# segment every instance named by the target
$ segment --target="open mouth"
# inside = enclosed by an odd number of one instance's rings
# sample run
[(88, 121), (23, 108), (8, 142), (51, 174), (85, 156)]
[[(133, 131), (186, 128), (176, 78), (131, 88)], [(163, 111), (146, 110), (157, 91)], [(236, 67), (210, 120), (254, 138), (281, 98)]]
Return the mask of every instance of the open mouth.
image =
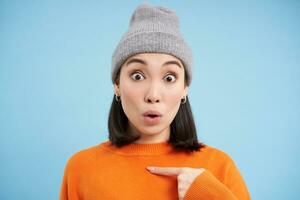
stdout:
[(144, 120), (146, 124), (150, 125), (154, 125), (160, 123), (161, 119), (161, 116), (160, 115), (150, 114), (148, 115), (144, 115)]
[(145, 115), (148, 117), (152, 118), (159, 117), (159, 115), (149, 114), (151, 115)]

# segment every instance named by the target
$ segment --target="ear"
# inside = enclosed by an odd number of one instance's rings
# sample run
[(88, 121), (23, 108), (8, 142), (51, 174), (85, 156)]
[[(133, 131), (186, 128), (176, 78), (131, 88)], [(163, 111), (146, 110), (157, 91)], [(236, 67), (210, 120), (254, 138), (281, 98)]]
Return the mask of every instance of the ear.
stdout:
[(184, 96), (187, 96), (189, 87), (187, 85), (184, 90)]
[(115, 82), (114, 84), (114, 93), (118, 96), (120, 96), (120, 92), (119, 85), (118, 86)]

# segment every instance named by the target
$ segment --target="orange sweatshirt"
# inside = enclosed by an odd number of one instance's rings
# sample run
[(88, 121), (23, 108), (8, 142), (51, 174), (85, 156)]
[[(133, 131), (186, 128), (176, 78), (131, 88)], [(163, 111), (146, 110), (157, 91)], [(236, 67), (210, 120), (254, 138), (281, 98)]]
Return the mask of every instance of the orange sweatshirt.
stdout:
[(153, 174), (146, 169), (147, 166), (204, 168), (207, 169), (195, 179), (186, 193), (184, 200), (250, 200), (250, 196), (245, 183), (237, 167), (232, 159), (225, 153), (215, 148), (208, 146), (204, 147), (200, 151), (189, 154), (182, 152), (175, 152), (170, 144), (166, 142), (150, 144), (130, 144), (119, 148), (114, 146), (110, 146), (110, 141), (106, 141), (95, 146), (84, 149), (74, 154), (68, 161), (65, 168), (60, 195), (60, 200), (145, 200), (178, 200), (177, 181), (176, 176), (168, 176)]

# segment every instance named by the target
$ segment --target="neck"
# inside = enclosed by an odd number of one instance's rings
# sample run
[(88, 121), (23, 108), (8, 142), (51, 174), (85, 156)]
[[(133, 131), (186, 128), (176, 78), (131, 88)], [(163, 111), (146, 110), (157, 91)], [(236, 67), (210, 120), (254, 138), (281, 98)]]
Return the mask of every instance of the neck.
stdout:
[(131, 125), (129, 129), (129, 131), (130, 131), (137, 135), (140, 135), (140, 138), (133, 143), (140, 144), (146, 144), (159, 143), (166, 142), (169, 140), (170, 134), (170, 126), (169, 126), (160, 132), (158, 133), (151, 133), (153, 132), (147, 133), (143, 133), (139, 131)]

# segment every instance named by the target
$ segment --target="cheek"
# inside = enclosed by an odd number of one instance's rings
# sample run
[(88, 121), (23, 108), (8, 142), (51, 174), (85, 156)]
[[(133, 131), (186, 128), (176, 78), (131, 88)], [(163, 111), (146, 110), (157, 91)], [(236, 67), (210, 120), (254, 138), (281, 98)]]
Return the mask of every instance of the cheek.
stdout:
[(123, 98), (126, 98), (126, 100), (131, 101), (137, 101), (138, 98), (139, 100), (142, 93), (141, 89), (134, 84), (133, 84), (128, 81), (126, 83), (124, 80), (123, 85), (123, 86), (121, 90), (121, 95), (125, 97)]
[(167, 111), (168, 109), (171, 115), (176, 115), (177, 112), (179, 108), (181, 102), (182, 94), (177, 92), (173, 92), (175, 93), (170, 93), (166, 98), (166, 102), (165, 102), (167, 107)]
[(180, 100), (182, 97), (183, 96), (182, 93), (177, 92), (179, 91), (175, 91), (171, 93), (169, 93), (166, 97), (166, 101), (167, 105), (171, 104), (172, 105), (177, 105)]
[(123, 84), (123, 86), (121, 90), (121, 100), (123, 109), (126, 115), (129, 117), (133, 115), (133, 113), (137, 111), (137, 105), (141, 104), (139, 102), (141, 98), (140, 96), (141, 94), (142, 93), (135, 88), (134, 88), (129, 84)]

